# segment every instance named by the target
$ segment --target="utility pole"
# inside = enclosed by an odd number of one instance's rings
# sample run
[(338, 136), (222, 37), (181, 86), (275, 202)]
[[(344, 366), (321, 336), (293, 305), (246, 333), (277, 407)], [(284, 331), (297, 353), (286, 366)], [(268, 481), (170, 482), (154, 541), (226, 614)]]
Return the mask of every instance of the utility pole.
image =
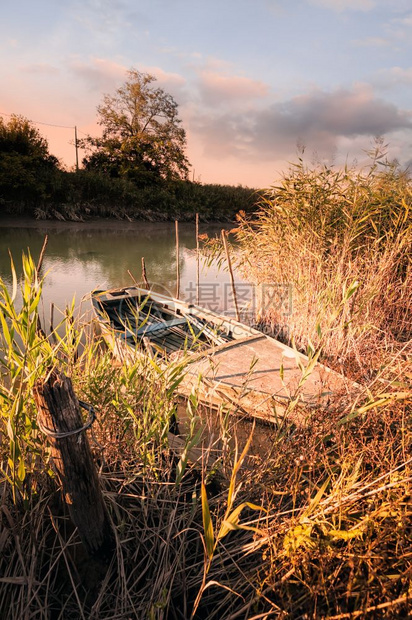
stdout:
[(78, 147), (77, 130), (77, 126), (74, 127), (75, 133), (75, 143), (76, 161), (76, 171), (80, 170), (79, 169), (78, 154)]
[(179, 253), (179, 239), (178, 220), (175, 220), (175, 224), (176, 246), (176, 299), (179, 299), (180, 295), (180, 278)]

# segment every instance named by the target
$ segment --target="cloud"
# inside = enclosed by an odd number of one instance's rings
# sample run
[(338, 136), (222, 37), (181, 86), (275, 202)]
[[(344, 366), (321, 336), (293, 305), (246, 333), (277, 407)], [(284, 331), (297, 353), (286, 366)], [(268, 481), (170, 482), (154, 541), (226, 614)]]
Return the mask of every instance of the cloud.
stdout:
[(143, 65), (138, 65), (138, 70), (156, 77), (156, 81), (153, 86), (156, 88), (160, 87), (167, 93), (171, 95), (178, 103), (179, 105), (184, 104), (190, 101), (190, 96), (187, 90), (187, 79), (180, 74), (172, 72), (167, 72), (157, 66)]
[(381, 37), (366, 37), (362, 39), (357, 39), (352, 41), (352, 44), (357, 47), (387, 47), (390, 43), (388, 39)]
[(56, 67), (47, 63), (39, 63), (35, 64), (25, 65), (21, 66), (20, 71), (24, 73), (35, 74), (42, 74), (47, 76), (60, 74), (60, 70)]
[(167, 72), (157, 66), (140, 66), (139, 69), (143, 72), (148, 73), (152, 75), (160, 82), (162, 86), (183, 87), (186, 83), (186, 79), (181, 75), (177, 73), (173, 73)]
[(362, 85), (350, 90), (341, 89), (331, 93), (319, 91), (274, 104), (262, 110), (221, 114), (210, 119), (210, 115), (199, 116), (191, 120), (191, 131), (200, 134), (204, 142), (206, 151), (212, 156), (222, 158), (232, 155), (240, 157), (288, 158), (296, 151), (296, 144), (301, 143), (321, 153), (331, 154), (336, 150), (340, 137), (354, 139), (360, 136), (373, 136), (386, 134), (398, 130), (412, 130), (412, 120), (411, 115), (380, 99), (375, 98), (371, 89)]
[(228, 75), (206, 68), (205, 68), (199, 71), (199, 86), (202, 99), (207, 105), (218, 105), (222, 103), (238, 100), (239, 102), (249, 100), (266, 97), (269, 92), (268, 85), (261, 81), (255, 80), (241, 76)]
[[(132, 67), (127, 67), (121, 64), (102, 58), (92, 58), (89, 62), (84, 62), (76, 58), (69, 63), (69, 70), (78, 78), (85, 82), (91, 91), (97, 91), (103, 94), (112, 92), (125, 82), (127, 78), (127, 71)], [(156, 66), (142, 65), (136, 68), (140, 71), (153, 75), (159, 83), (155, 86), (159, 86), (172, 93), (177, 92), (184, 87), (186, 83), (186, 79), (180, 74), (167, 72)]]
[(368, 11), (373, 9), (376, 4), (375, 0), (308, 0), (309, 4), (323, 8), (341, 12), (348, 10), (361, 11)]
[(398, 85), (412, 85), (412, 67), (404, 68), (396, 66), (389, 69), (382, 70), (377, 74), (377, 78), (375, 80), (376, 85), (382, 88), (389, 88)]
[(75, 0), (70, 10), (73, 17), (79, 25), (94, 34), (96, 31), (101, 32), (106, 34), (116, 32), (119, 28), (123, 28), (127, 26), (127, 4), (122, 0)]
[(120, 64), (100, 58), (94, 58), (87, 62), (76, 59), (72, 60), (69, 64), (70, 71), (77, 77), (87, 83), (89, 90), (102, 92), (102, 94), (113, 90), (118, 87), (126, 78), (126, 73), (128, 68)]
[(395, 23), (409, 28), (412, 27), (412, 13), (409, 14), (404, 16), (405, 17), (400, 18), (396, 18), (392, 21)]

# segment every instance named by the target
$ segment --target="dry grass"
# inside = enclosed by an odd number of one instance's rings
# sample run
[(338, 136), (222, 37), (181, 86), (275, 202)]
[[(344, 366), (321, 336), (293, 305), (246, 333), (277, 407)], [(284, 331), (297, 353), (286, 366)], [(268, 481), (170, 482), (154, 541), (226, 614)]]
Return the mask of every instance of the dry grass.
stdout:
[[(71, 523), (55, 481), (37, 477), (28, 502), (13, 504), (10, 486), (3, 482), (1, 506), (0, 609), (8, 610), (6, 618), (190, 618), (197, 599), (196, 618), (245, 618), (260, 617), (301, 618), (348, 617), (353, 613), (367, 617), (367, 610), (380, 605), (382, 617), (406, 617), (409, 608), (412, 571), (411, 446), (410, 409), (404, 404), (373, 411), (344, 424), (319, 413), (304, 430), (289, 426), (271, 432), (272, 449), (248, 462), (248, 466), (238, 472), (233, 506), (248, 502), (260, 503), (268, 512), (244, 509), (239, 523), (252, 529), (234, 529), (217, 544), (211, 557), (208, 553), (201, 495), (202, 472), (187, 468), (181, 482), (176, 484), (177, 457), (154, 442), (150, 447), (150, 465), (142, 456), (135, 433), (131, 427), (113, 449), (113, 428), (108, 425), (96, 432), (94, 450), (101, 469), (101, 482), (115, 534), (116, 550), (109, 566), (86, 557)], [(211, 476), (206, 487), (210, 516), (216, 533), (221, 528), (228, 506), (228, 484), (220, 477)], [(106, 416), (114, 415), (120, 406), (106, 405)], [(227, 456), (234, 467), (234, 455)]]
[[(366, 397), (362, 403), (316, 411), (304, 428), (285, 421), (279, 428), (256, 427), (248, 455), (237, 456), (252, 429), (223, 414), (215, 419), (214, 432), (222, 451), (205, 450), (204, 462), (196, 467), (168, 449), (168, 430), (176, 410), (174, 391), (185, 366), (179, 362), (164, 371), (147, 361), (117, 365), (92, 340), (76, 360), (73, 353), (81, 337), (72, 321), (67, 320), (66, 333), (56, 344), (36, 331), (39, 282), (30, 261), (26, 262), (24, 315), (14, 314), (15, 304), (3, 287), (0, 311), (3, 317), (0, 439), (0, 618), (125, 620), (131, 618), (165, 619), (352, 618), (404, 618), (412, 610), (412, 471), (410, 305), (410, 267), (406, 244), (411, 228), (401, 216), (394, 228), (388, 225), (394, 212), (405, 212), (410, 202), (410, 182), (392, 169), (383, 171), (384, 177), (360, 179), (324, 171), (321, 177), (298, 168), (281, 189), (272, 189), (255, 223), (240, 221), (239, 240), (252, 256), (249, 275), (257, 264), (263, 279), (294, 278), (295, 304), (289, 325), (299, 346), (323, 346), (323, 355), (362, 380)], [(87, 557), (63, 502), (58, 482), (50, 472), (47, 447), (36, 423), (31, 387), (52, 360), (71, 375), (77, 395), (95, 406), (99, 418), (89, 434), (116, 542), (114, 556), (106, 563)], [(187, 405), (189, 443), (196, 444), (200, 416), (204, 415), (193, 394)], [(363, 230), (360, 213), (373, 197), (375, 207)], [(356, 194), (364, 197), (357, 206), (358, 216), (343, 213)], [(319, 206), (324, 204), (324, 222), (319, 232)], [(289, 218), (287, 227), (278, 221), (278, 211)], [(363, 232), (354, 238), (353, 226), (361, 226)], [(349, 220), (352, 238), (341, 222)], [(271, 316), (275, 325), (286, 318)], [(296, 215), (298, 207), (304, 211), (301, 220)]]
[(260, 208), (253, 219), (239, 218), (239, 225), (235, 232), (240, 248), (238, 263), (248, 279), (256, 285), (284, 285), (292, 288), (292, 312), (285, 312), (281, 305), (262, 303), (260, 309), (261, 321), (272, 325), (274, 332), (286, 334), (304, 351), (310, 345), (316, 348), (323, 347), (323, 359), (338, 369), (343, 370), (364, 381), (372, 377), (379, 367), (410, 340), (412, 324), (412, 274), (410, 249), (412, 245), (412, 185), (410, 177), (395, 165), (385, 162), (378, 150), (374, 155), (373, 165), (366, 171), (332, 169), (325, 166), (306, 167), (302, 160), (288, 171), (280, 184), (267, 190)]

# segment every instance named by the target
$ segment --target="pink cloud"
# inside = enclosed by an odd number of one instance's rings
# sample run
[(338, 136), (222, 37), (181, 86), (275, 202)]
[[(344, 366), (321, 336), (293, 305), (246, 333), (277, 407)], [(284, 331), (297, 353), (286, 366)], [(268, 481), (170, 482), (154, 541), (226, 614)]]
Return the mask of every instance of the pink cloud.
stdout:
[(24, 73), (35, 74), (42, 74), (47, 76), (58, 75), (61, 71), (53, 65), (46, 63), (39, 63), (26, 65), (21, 66), (20, 70)]
[(142, 66), (138, 68), (143, 72), (153, 75), (162, 85), (180, 86), (184, 86), (186, 84), (186, 80), (181, 74), (167, 72), (159, 67), (155, 66)]
[(363, 139), (399, 131), (410, 132), (412, 128), (411, 114), (383, 100), (375, 97), (373, 91), (365, 86), (360, 85), (350, 90), (341, 89), (334, 92), (315, 91), (306, 95), (270, 105), (264, 108), (245, 111), (233, 110), (222, 113), (192, 115), (190, 122), (190, 129), (203, 144), (205, 156), (221, 160), (234, 157), (244, 160), (253, 161), (257, 158), (261, 160), (288, 159), (296, 152), (296, 143), (304, 143), (310, 151), (314, 149), (323, 154), (332, 155), (336, 152), (339, 139), (343, 137), (353, 141), (360, 135)]
[(269, 89), (268, 85), (261, 81), (255, 80), (242, 76), (228, 75), (209, 69), (204, 69), (199, 72), (200, 82), (200, 89), (201, 95), (204, 101), (209, 104), (214, 105), (226, 102), (252, 100), (266, 97), (269, 93)]
[(324, 8), (334, 10), (340, 12), (347, 10), (364, 11), (368, 11), (374, 8), (376, 3), (374, 0), (309, 0), (310, 4)]
[[(121, 86), (127, 79), (127, 71), (132, 68), (106, 59), (98, 58), (93, 58), (88, 62), (82, 62), (77, 59), (70, 62), (69, 67), (70, 71), (88, 85), (90, 91), (96, 92), (101, 98), (105, 94), (114, 94), (115, 90)], [(174, 96), (174, 97), (181, 93), (186, 83), (185, 78), (177, 73), (167, 72), (156, 66), (139, 66), (135, 67), (144, 73), (148, 73), (154, 76), (158, 82), (155, 87), (159, 86)]]
[(125, 80), (128, 67), (102, 58), (92, 58), (90, 62), (83, 62), (77, 59), (72, 60), (69, 64), (69, 69), (78, 77), (87, 82), (90, 89), (94, 91), (107, 92), (113, 90), (117, 87)]
[(382, 37), (364, 37), (366, 38), (353, 40), (352, 44), (357, 47), (386, 47), (390, 44), (389, 40)]
[(154, 88), (160, 87), (170, 94), (177, 101), (179, 105), (188, 102), (188, 93), (186, 92), (187, 80), (180, 74), (171, 72), (167, 72), (157, 66), (151, 66), (139, 65), (137, 68), (141, 71), (152, 75), (156, 78), (157, 82), (153, 84)]
[(378, 82), (382, 85), (387, 87), (392, 86), (397, 84), (412, 85), (412, 67), (404, 68), (396, 66), (389, 69), (380, 71), (378, 78)]

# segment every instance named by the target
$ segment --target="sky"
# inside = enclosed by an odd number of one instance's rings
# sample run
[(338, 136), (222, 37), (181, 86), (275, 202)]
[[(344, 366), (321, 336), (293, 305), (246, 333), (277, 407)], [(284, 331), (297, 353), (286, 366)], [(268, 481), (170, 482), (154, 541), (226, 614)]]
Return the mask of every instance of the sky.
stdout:
[(307, 163), (322, 162), (339, 167), (346, 163), (364, 166), (375, 137), (382, 136), (388, 145), (388, 156), (405, 165), (412, 162), (412, 0), (13, 0), (0, 0), (0, 112), (6, 122), (9, 114), (20, 114), (32, 121), (49, 143), (49, 148), (70, 170), (75, 164), (74, 125), (80, 137), (99, 134), (97, 108), (105, 94), (112, 94), (126, 81), (129, 68), (152, 74), (161, 88), (174, 97), (187, 137), (187, 155), (192, 166), (190, 176), (194, 181), (264, 188), (275, 183), (304, 148)]

